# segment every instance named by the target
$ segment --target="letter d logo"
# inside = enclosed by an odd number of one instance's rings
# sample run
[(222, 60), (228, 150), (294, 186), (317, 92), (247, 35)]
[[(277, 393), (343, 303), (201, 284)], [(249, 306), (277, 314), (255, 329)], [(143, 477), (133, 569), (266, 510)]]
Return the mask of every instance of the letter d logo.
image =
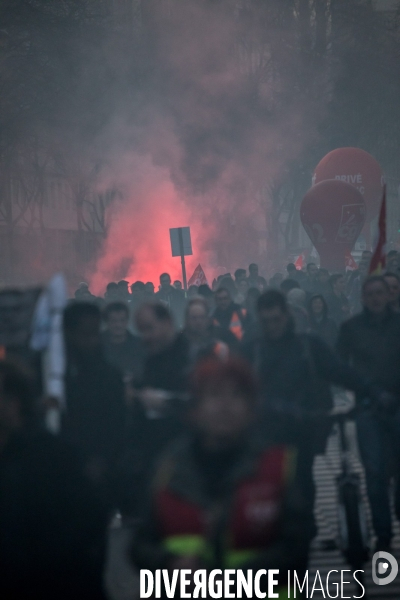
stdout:
[[(398, 573), (398, 564), (395, 558), (389, 553), (381, 551), (374, 554), (372, 562), (372, 577), (375, 584), (380, 585), (388, 585), (394, 581)], [(389, 574), (386, 577), (381, 577), (387, 573)]]

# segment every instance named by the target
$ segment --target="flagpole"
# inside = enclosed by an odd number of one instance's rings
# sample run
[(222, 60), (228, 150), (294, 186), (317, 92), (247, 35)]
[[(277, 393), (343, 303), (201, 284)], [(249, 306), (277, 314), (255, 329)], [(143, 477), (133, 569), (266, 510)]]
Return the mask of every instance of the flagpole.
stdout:
[(386, 230), (386, 183), (383, 188), (383, 194), (379, 217), (379, 235), (376, 247), (371, 260), (369, 274), (372, 275), (378, 275), (382, 274), (386, 266), (386, 245), (387, 241)]

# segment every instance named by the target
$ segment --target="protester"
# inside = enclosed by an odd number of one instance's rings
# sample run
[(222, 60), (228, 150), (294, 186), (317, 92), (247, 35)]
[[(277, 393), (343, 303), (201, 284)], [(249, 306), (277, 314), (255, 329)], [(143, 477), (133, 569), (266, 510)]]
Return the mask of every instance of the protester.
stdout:
[(317, 275), (317, 287), (316, 285), (317, 292), (315, 293), (323, 295), (325, 299), (329, 296), (331, 292), (331, 288), (329, 282), (330, 274), (328, 270), (324, 268), (319, 268)]
[[(261, 290), (260, 291), (264, 290), (267, 286), (267, 282), (266, 282), (265, 278), (259, 275), (259, 268), (257, 264), (253, 263), (249, 265), (249, 276), (247, 280), (249, 287), (255, 287)], [(261, 287), (263, 289), (260, 289), (260, 285)]]
[(236, 304), (242, 306), (245, 302), (249, 288), (249, 286), (247, 280), (243, 279), (241, 279), (237, 287), (238, 291), (234, 300)]
[(138, 494), (136, 510), (140, 504), (141, 496), (154, 462), (166, 444), (183, 430), (183, 421), (190, 366), (187, 343), (183, 336), (178, 335), (172, 316), (165, 304), (153, 302), (141, 305), (136, 314), (136, 327), (145, 349), (146, 355), (142, 376), (136, 387), (130, 436), (130, 441), (132, 448), (132, 461), (136, 464), (135, 483)]
[(199, 286), (198, 291), (198, 295), (204, 298), (207, 302), (208, 307), (210, 312), (214, 311), (215, 305), (214, 294), (213, 292), (207, 284), (203, 284)]
[(287, 278), (282, 281), (280, 285), (280, 290), (287, 298), (287, 296), (292, 289), (300, 289), (300, 285), (297, 281), (293, 279)]
[(273, 275), (273, 276), (269, 281), (269, 287), (277, 289), (279, 289), (282, 282), (284, 280), (283, 275), (283, 274), (278, 272)]
[(129, 308), (125, 303), (119, 302), (115, 302), (107, 305), (104, 310), (103, 317), (106, 328), (102, 335), (102, 343), (105, 359), (112, 365), (118, 369), (125, 381), (136, 380), (140, 378), (143, 369), (144, 351), (140, 339), (128, 331), (129, 317)]
[(258, 303), (258, 311), (260, 323), (260, 336), (243, 346), (243, 354), (256, 369), (261, 385), (261, 415), (260, 424), (265, 434), (271, 437), (275, 442), (293, 445), (298, 448), (298, 468), (299, 480), (308, 505), (311, 520), (312, 518), (315, 493), (312, 469), (315, 456), (324, 452), (327, 438), (331, 427), (328, 413), (332, 407), (330, 384), (334, 384), (363, 393), (366, 389), (364, 382), (355, 372), (339, 362), (330, 348), (318, 337), (296, 334), (293, 318), (285, 297), (279, 291), (270, 290), (260, 296)]
[(185, 305), (185, 296), (183, 291), (175, 289), (171, 284), (170, 274), (164, 273), (160, 277), (160, 290), (155, 295), (155, 300), (163, 302), (168, 307), (177, 323), (180, 328), (183, 324)]
[(238, 340), (241, 340), (245, 332), (246, 326), (246, 312), (239, 305), (234, 303), (228, 289), (224, 287), (220, 287), (215, 293), (215, 299), (216, 307), (213, 315), (214, 323), (224, 329), (229, 330), (235, 335)]
[(235, 283), (237, 288), (238, 288), (241, 281), (247, 279), (247, 274), (246, 269), (240, 268), (234, 272)]
[(102, 351), (100, 330), (101, 322), (101, 313), (95, 305), (84, 303), (76, 303), (68, 306), (64, 313), (64, 330), (67, 358), (65, 381), (66, 406), (63, 425), (63, 436), (76, 446), (83, 455), (87, 472), (105, 493), (114, 502), (112, 486), (114, 481), (115, 467), (123, 449), (125, 417), (124, 388), (121, 375), (105, 359)]
[(85, 598), (89, 600), (106, 600), (102, 583), (105, 560), (107, 512), (98, 499), (94, 489), (85, 475), (78, 457), (74, 450), (59, 439), (37, 427), (35, 411), (35, 401), (29, 376), (12, 364), (0, 362), (0, 597), (5, 600), (21, 600), (29, 598), (44, 600), (69, 600), (73, 598)]
[(74, 294), (75, 299), (79, 301), (91, 301), (95, 300), (95, 296), (91, 294), (88, 284), (84, 282), (81, 282), (78, 287)]
[(331, 288), (331, 292), (326, 299), (330, 315), (337, 325), (339, 326), (342, 322), (350, 317), (350, 302), (345, 294), (346, 286), (346, 282), (345, 277), (341, 274), (332, 274), (329, 280)]
[(201, 297), (193, 298), (189, 301), (186, 309), (185, 324), (182, 334), (187, 342), (187, 349), (190, 365), (193, 366), (200, 360), (210, 356), (216, 357), (222, 360), (227, 360), (232, 349), (237, 351), (238, 347), (237, 339), (230, 331), (214, 325), (210, 316), (209, 308), (206, 300)]
[[(356, 418), (359, 447), (366, 474), (367, 490), (371, 508), (373, 525), (377, 537), (376, 550), (389, 550), (393, 534), (391, 519), (389, 494), (390, 466), (393, 461), (395, 468), (395, 475), (398, 480), (400, 425), (400, 411), (399, 407), (400, 391), (400, 315), (393, 312), (390, 307), (390, 289), (384, 277), (373, 276), (364, 281), (362, 293), (363, 312), (353, 317), (341, 326), (337, 345), (340, 356), (355, 368), (359, 374), (367, 379), (378, 389), (392, 394), (380, 403), (359, 411)], [(400, 517), (400, 494), (397, 486), (395, 504), (397, 516)], [(363, 397), (359, 392), (357, 400), (362, 401)]]
[[(148, 300), (145, 283), (141, 281), (135, 281), (131, 286), (130, 303), (129, 303), (132, 314), (133, 314), (141, 304)], [(154, 286), (153, 289), (154, 291)]]
[(189, 286), (187, 294), (188, 296), (188, 298), (192, 298), (198, 295), (198, 286), (196, 285), (192, 285), (190, 286)]
[(293, 280), (294, 280), (301, 284), (305, 279), (306, 275), (305, 274), (302, 270), (296, 268), (295, 264), (293, 263), (289, 263), (286, 268), (287, 274), (287, 278)]
[(146, 299), (148, 300), (152, 300), (155, 293), (155, 288), (153, 283), (151, 282), (147, 282), (145, 285), (145, 289)]
[[(291, 459), (291, 452), (283, 446), (277, 447), (255, 436), (252, 429), (256, 414), (257, 394), (252, 372), (240, 362), (227, 362), (210, 361), (200, 364), (193, 377), (192, 398), (189, 409), (190, 430), (185, 438), (177, 440), (160, 462), (152, 484), (149, 489), (141, 526), (135, 540), (132, 555), (137, 568), (156, 569), (241, 569), (279, 569), (282, 575), (280, 584), (286, 586), (285, 575), (288, 569), (298, 569), (303, 563), (310, 533), (308, 519), (300, 494), (293, 489), (293, 477), (289, 475), (288, 463)], [(268, 506), (270, 510), (256, 511), (257, 506)]]
[(302, 283), (302, 289), (305, 290), (309, 298), (319, 292), (318, 269), (315, 263), (308, 263), (306, 269), (306, 277)]
[(106, 288), (105, 297), (104, 295), (105, 300), (111, 302), (120, 300), (119, 295), (119, 291), (118, 284), (114, 282), (109, 282), (111, 283), (108, 283)]
[(368, 276), (368, 269), (369, 263), (365, 260), (361, 260), (360, 263), (355, 271), (353, 271), (354, 277), (351, 278), (349, 284), (349, 297), (350, 307), (352, 314), (358, 314), (362, 309), (361, 299), (362, 293), (362, 287), (365, 280)]
[(177, 280), (176, 279), (173, 283), (173, 287), (178, 290), (182, 290), (183, 289), (181, 281)]
[(129, 302), (131, 298), (129, 291), (129, 282), (125, 280), (122, 280), (117, 283), (118, 288), (118, 297), (120, 301), (125, 302)]
[(219, 278), (217, 290), (223, 287), (227, 289), (228, 290), (231, 297), (233, 298), (236, 296), (237, 292), (237, 288), (233, 279), (229, 272), (219, 277)]
[(399, 313), (400, 311), (400, 277), (397, 273), (387, 272), (384, 276), (385, 280), (389, 287), (389, 301), (392, 311)]
[(309, 331), (319, 336), (330, 347), (334, 348), (337, 340), (338, 328), (335, 322), (329, 316), (329, 310), (327, 304), (323, 295), (319, 294), (314, 296), (310, 299), (308, 312), (309, 318)]
[(306, 305), (307, 294), (303, 289), (293, 288), (288, 292), (287, 296), (287, 300), (294, 320), (296, 333), (306, 333), (308, 329), (309, 325), (309, 320)]
[(245, 302), (243, 306), (246, 312), (246, 319), (247, 323), (246, 330), (247, 334), (250, 328), (256, 327), (258, 328), (257, 303), (258, 299), (261, 295), (259, 290), (256, 288), (250, 288), (248, 291)]

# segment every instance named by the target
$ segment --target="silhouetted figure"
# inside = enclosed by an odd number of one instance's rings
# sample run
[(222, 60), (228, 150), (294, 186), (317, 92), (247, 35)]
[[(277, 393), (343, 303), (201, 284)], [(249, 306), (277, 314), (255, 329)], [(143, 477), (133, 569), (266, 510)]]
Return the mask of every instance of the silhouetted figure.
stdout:
[(128, 330), (129, 318), (129, 308), (125, 303), (119, 302), (115, 302), (107, 305), (104, 310), (103, 317), (106, 329), (102, 334), (102, 346), (106, 360), (113, 366), (118, 369), (125, 381), (136, 380), (140, 378), (143, 370), (144, 350), (140, 339)]
[[(341, 325), (337, 347), (342, 358), (354, 367), (361, 376), (369, 380), (375, 388), (389, 392), (392, 396), (379, 405), (373, 405), (370, 409), (359, 412), (356, 419), (359, 447), (366, 474), (367, 490), (372, 513), (373, 526), (377, 537), (377, 550), (389, 550), (393, 533), (390, 510), (389, 491), (389, 484), (392, 472), (398, 481), (400, 458), (400, 412), (399, 408), (400, 390), (400, 315), (391, 310), (389, 305), (390, 291), (387, 283), (383, 277), (371, 277), (364, 282), (362, 300), (364, 308), (362, 312)], [(400, 517), (400, 492), (397, 484), (395, 505), (397, 516)], [(359, 394), (357, 400), (360, 401), (364, 398)]]
[(142, 377), (137, 384), (133, 409), (130, 443), (132, 452), (132, 461), (135, 471), (132, 476), (135, 481), (135, 486), (138, 492), (142, 493), (155, 460), (168, 442), (182, 432), (184, 426), (183, 419), (187, 396), (188, 377), (190, 365), (187, 343), (183, 336), (178, 335), (173, 319), (167, 307), (161, 303), (149, 303), (141, 306), (136, 313), (136, 327), (145, 349), (146, 355)]
[(238, 352), (238, 342), (235, 336), (231, 332), (213, 324), (208, 305), (205, 299), (198, 297), (190, 300), (187, 306), (185, 318), (185, 325), (182, 334), (187, 343), (187, 351), (192, 368), (199, 360), (212, 356), (223, 360), (227, 360), (231, 352)]
[(312, 470), (315, 455), (324, 452), (331, 426), (328, 414), (332, 407), (330, 384), (334, 383), (348, 389), (356, 390), (360, 393), (366, 393), (367, 387), (363, 379), (347, 366), (339, 362), (332, 350), (319, 337), (295, 333), (294, 321), (285, 297), (279, 291), (271, 290), (260, 296), (258, 303), (258, 312), (260, 324), (260, 336), (243, 347), (243, 353), (255, 367), (261, 384), (261, 423), (266, 435), (271, 436), (278, 443), (292, 444), (299, 449), (298, 464), (298, 473), (304, 494), (309, 503), (310, 516), (313, 514), (314, 497), (315, 493)]
[(227, 288), (221, 286), (215, 293), (215, 299), (216, 307), (213, 314), (214, 323), (224, 329), (232, 332), (238, 340), (242, 339), (245, 332), (246, 324), (246, 314), (245, 309), (233, 302), (232, 297)]
[(41, 600), (70, 600), (74, 598), (84, 598), (88, 600), (105, 600), (102, 581), (105, 560), (106, 532), (108, 513), (98, 499), (94, 489), (85, 475), (80, 460), (73, 449), (56, 437), (37, 429), (35, 421), (34, 404), (30, 382), (25, 375), (12, 365), (0, 361), (0, 599), (5, 600), (24, 600), (29, 598)]
[(115, 467), (123, 449), (125, 418), (124, 390), (122, 378), (118, 371), (105, 360), (102, 349), (100, 332), (101, 316), (99, 309), (91, 304), (76, 303), (67, 307), (64, 313), (64, 331), (67, 355), (67, 362), (65, 378), (66, 404), (63, 427), (63, 435), (80, 450), (84, 457), (87, 471), (98, 485), (107, 493), (112, 493), (111, 486), (115, 472)]
[(309, 308), (308, 312), (309, 316), (309, 326), (310, 332), (316, 334), (326, 343), (333, 348), (336, 344), (338, 332), (338, 328), (335, 322), (329, 316), (329, 312), (327, 304), (323, 296), (319, 294), (312, 297), (309, 302)]
[(249, 275), (248, 280), (249, 287), (257, 287), (260, 291), (264, 291), (267, 286), (267, 282), (266, 282), (265, 278), (259, 275), (259, 268), (257, 264), (253, 263), (249, 265)]
[(183, 323), (185, 306), (186, 302), (184, 292), (176, 289), (171, 285), (171, 279), (169, 274), (165, 273), (160, 276), (160, 290), (155, 295), (156, 300), (164, 303), (168, 307), (175, 319), (178, 327), (182, 327)]

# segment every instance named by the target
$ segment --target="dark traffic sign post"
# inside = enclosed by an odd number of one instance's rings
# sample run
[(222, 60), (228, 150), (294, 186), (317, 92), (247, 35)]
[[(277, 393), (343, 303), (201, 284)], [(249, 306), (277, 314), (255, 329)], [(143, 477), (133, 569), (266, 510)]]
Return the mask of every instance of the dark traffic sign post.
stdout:
[(173, 257), (177, 256), (181, 256), (182, 273), (184, 290), (187, 291), (187, 281), (185, 260), (185, 256), (193, 254), (191, 244), (190, 227), (182, 227), (180, 228), (174, 228), (170, 229), (170, 235), (172, 255)]

